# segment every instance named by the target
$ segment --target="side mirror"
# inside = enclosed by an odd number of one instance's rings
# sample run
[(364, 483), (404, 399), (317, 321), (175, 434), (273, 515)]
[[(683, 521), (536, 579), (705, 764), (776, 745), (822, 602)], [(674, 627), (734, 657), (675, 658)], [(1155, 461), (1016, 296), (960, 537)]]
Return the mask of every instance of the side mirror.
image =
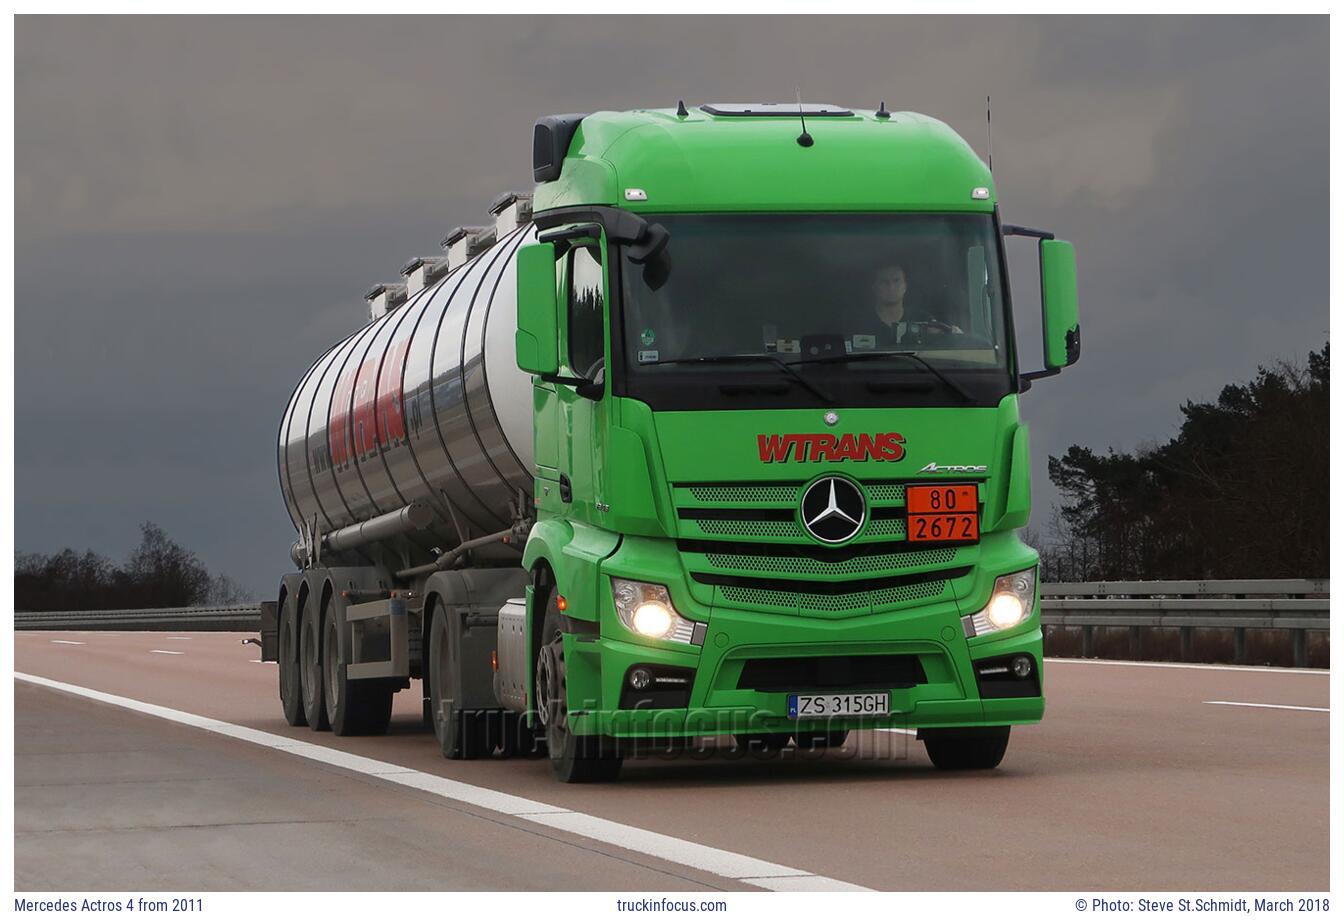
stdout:
[(521, 370), (536, 375), (554, 375), (558, 372), (557, 287), (557, 269), (554, 243), (537, 243), (521, 247), (517, 257), (517, 328), (515, 336), (516, 363)]
[(1055, 239), (1053, 233), (1022, 226), (1004, 224), (1001, 229), (1004, 236), (1023, 236), (1038, 239), (1045, 370), (1020, 374), (1020, 391), (1025, 392), (1034, 380), (1055, 375), (1078, 360), (1081, 349), (1077, 291), (1075, 250), (1072, 243)]
[(1044, 346), (1044, 362), (1047, 369), (1055, 371), (1071, 365), (1078, 360), (1080, 353), (1080, 334), (1075, 251), (1072, 243), (1060, 240), (1040, 240), (1039, 247)]

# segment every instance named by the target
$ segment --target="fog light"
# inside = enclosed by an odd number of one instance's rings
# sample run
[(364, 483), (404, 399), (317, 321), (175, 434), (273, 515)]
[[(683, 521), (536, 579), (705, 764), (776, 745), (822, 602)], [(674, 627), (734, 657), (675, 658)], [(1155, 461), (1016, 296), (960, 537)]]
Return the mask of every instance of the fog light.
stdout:
[(993, 626), (997, 629), (1006, 629), (1020, 622), (1023, 617), (1024, 609), (1022, 601), (1014, 594), (999, 594), (993, 598), (986, 615)]
[(1033, 670), (1034, 666), (1032, 659), (1026, 656), (1019, 656), (1013, 659), (1012, 666), (1012, 673), (1019, 679), (1024, 679), (1030, 676)]
[(653, 680), (653, 675), (647, 668), (634, 668), (629, 675), (629, 680), (630, 686), (636, 690), (643, 690), (650, 686)]

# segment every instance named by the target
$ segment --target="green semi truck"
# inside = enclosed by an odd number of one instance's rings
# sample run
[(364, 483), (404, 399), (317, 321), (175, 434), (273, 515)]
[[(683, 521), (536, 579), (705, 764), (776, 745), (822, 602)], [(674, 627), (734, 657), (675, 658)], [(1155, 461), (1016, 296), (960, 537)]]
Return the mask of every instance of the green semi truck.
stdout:
[[(562, 782), (614, 779), (630, 754), (718, 735), (757, 752), (842, 745), (855, 729), (914, 729), (939, 769), (987, 769), (1001, 762), (1012, 725), (1039, 721), (1044, 710), (1037, 553), (1018, 538), (1030, 512), (1030, 452), (1018, 400), (1033, 383), (1077, 361), (1080, 346), (1073, 246), (1049, 233), (1001, 223), (990, 170), (956, 132), (923, 114), (805, 104), (679, 104), (676, 109), (547, 116), (533, 126), (534, 192), (504, 194), (492, 205), (493, 225), (457, 228), (443, 239), (444, 254), (411, 259), (399, 279), (370, 289), (371, 323), (319, 357), (297, 385), (282, 419), (277, 448), (281, 489), (298, 536), (276, 602), (263, 606), (263, 655), (279, 662), (279, 693), (287, 721), (346, 734), (384, 732), (395, 693), (419, 678), (425, 714), (446, 756), (458, 758), (545, 751)], [(1044, 368), (1019, 367), (1003, 244), (1008, 235), (1033, 237), (1039, 254)]]

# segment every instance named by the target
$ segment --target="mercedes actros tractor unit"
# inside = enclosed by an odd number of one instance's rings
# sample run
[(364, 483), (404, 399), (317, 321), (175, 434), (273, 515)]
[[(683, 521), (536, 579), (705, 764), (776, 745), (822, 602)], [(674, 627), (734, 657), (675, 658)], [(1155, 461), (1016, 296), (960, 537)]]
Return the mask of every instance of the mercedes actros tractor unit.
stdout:
[[(278, 441), (279, 484), (298, 535), (275, 602), (262, 605), (263, 658), (278, 661), (280, 699), (288, 723), (344, 734), (385, 732), (396, 692), (421, 682), (424, 715), (450, 759), (545, 751), (562, 782), (614, 779), (631, 752), (696, 743), (763, 751), (843, 745), (852, 730), (913, 729), (939, 769), (987, 769), (1001, 762), (1012, 725), (1040, 721), (1044, 710), (1037, 553), (1018, 538), (1030, 509), (1030, 453), (1018, 401), (1032, 383), (1077, 361), (1080, 346), (1073, 246), (1049, 233), (1001, 223), (990, 169), (946, 124), (920, 114), (805, 104), (680, 104), (674, 109), (545, 116), (533, 126), (534, 191), (497, 198), (492, 226), (457, 228), (443, 242), (446, 255), (411, 259), (399, 280), (369, 290), (370, 323), (323, 354), (301, 378), (282, 417)], [(1019, 368), (1003, 240), (1012, 234), (1034, 238), (1040, 273), (1043, 368)]]

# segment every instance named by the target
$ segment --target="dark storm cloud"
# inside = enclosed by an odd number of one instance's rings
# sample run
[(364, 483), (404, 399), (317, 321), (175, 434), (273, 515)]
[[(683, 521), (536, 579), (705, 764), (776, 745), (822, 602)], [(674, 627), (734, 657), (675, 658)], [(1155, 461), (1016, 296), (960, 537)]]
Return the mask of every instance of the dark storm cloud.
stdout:
[[(530, 121), (538, 114), (730, 99), (791, 99), (797, 86), (811, 99), (924, 111), (948, 122), (984, 152), (984, 93), (994, 93), (995, 167), (1005, 219), (1052, 228), (1078, 243), (1084, 316), (1084, 363), (1025, 396), (1042, 505), (1051, 500), (1043, 459), (1073, 443), (1125, 447), (1171, 435), (1182, 399), (1208, 396), (1262, 362), (1319, 347), (1327, 330), (1328, 40), (1325, 18), (918, 18), (291, 19), (19, 19), (16, 34), (16, 545), (42, 551), (70, 544), (122, 555), (147, 517), (259, 592), (269, 591), (292, 537), (272, 468), (275, 427), (292, 385), (322, 349), (360, 324), (367, 284), (392, 277), (408, 255), (432, 253), (448, 227), (479, 221), (495, 192), (528, 185)], [(1020, 314), (1031, 309), (1031, 262), (1014, 260)]]

